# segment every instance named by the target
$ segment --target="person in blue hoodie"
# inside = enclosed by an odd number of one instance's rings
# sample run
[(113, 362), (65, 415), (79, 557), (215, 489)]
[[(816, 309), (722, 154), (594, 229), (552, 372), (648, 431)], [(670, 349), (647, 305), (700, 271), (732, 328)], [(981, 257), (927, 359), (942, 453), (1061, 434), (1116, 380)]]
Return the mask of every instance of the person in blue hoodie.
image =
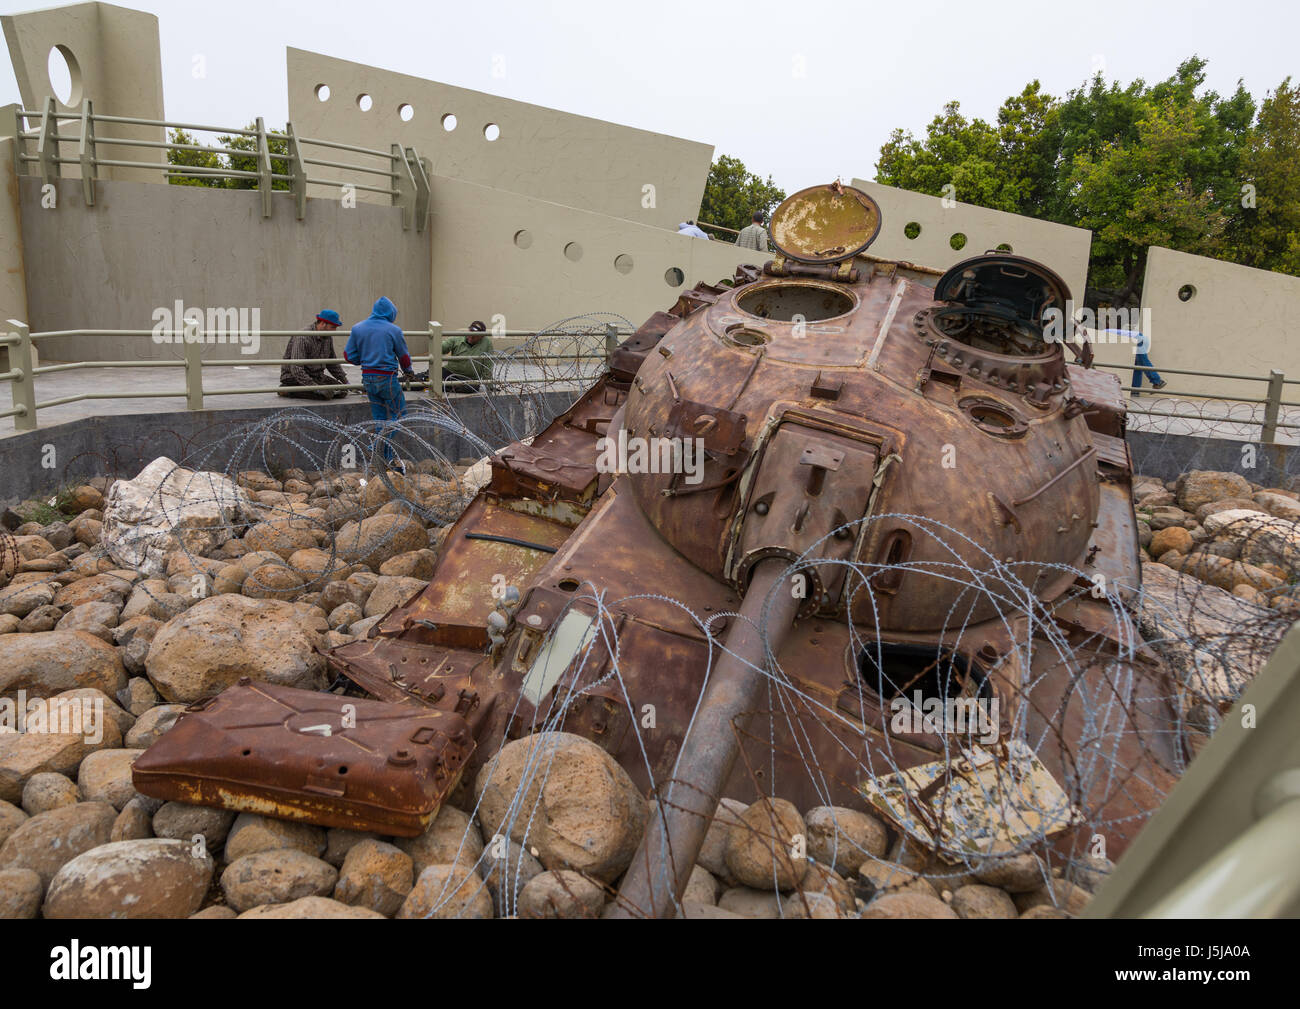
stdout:
[[(380, 422), (389, 422), (405, 417), (405, 401), (398, 373), (409, 380), (415, 378), (402, 330), (395, 323), (397, 309), (389, 299), (381, 296), (373, 305), (371, 316), (352, 327), (344, 352), (345, 361), (362, 368), (362, 384), (368, 396), (373, 418)], [(384, 460), (400, 470), (405, 470), (400, 462), (395, 462), (390, 441), (384, 437), (382, 449)]]

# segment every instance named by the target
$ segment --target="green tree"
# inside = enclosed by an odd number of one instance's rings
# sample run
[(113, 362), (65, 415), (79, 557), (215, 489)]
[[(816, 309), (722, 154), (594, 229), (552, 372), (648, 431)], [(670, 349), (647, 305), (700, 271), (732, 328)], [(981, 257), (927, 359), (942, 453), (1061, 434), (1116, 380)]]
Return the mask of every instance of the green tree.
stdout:
[(1300, 275), (1300, 92), (1287, 77), (1261, 104), (1257, 124), (1249, 138), (1241, 162), (1242, 184), (1253, 188), (1239, 190), (1239, 204), (1244, 204), (1236, 215), (1242, 226), (1234, 233), (1235, 259), (1245, 265)]
[(739, 159), (721, 154), (711, 166), (705, 188), (699, 216), (700, 221), (738, 231), (751, 223), (753, 211), (759, 210), (767, 214), (785, 199), (786, 193), (777, 187), (770, 176), (765, 180), (749, 171)]
[[(208, 168), (215, 169), (224, 167), (222, 156), (214, 152), (167, 149), (168, 163), (179, 168)], [(170, 174), (168, 178), (169, 183), (177, 185), (222, 187), (225, 180), (219, 177), (189, 176)], [(196, 138), (182, 129), (173, 129), (169, 138), (171, 143), (192, 146), (202, 146)]]
[[(257, 173), (259, 169), (257, 155), (257, 137), (241, 135), (222, 135), (217, 138), (223, 146), (236, 150), (249, 151), (248, 155), (226, 155), (227, 167), (233, 170)], [(288, 175), (289, 171), (287, 134), (284, 130), (267, 130), (267, 144), (273, 173)], [(258, 189), (257, 179), (243, 178), (230, 178), (226, 180), (226, 188), (237, 189)], [(288, 190), (292, 187), (288, 180), (272, 180), (272, 190)], [(256, 123), (249, 123), (246, 129), (256, 129)]]

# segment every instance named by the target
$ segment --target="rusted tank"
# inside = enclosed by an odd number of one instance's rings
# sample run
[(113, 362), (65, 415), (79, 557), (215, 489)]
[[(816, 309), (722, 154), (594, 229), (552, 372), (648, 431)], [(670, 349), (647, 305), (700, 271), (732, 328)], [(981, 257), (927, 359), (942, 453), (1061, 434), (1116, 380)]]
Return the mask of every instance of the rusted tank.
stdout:
[[(1119, 382), (1090, 370), (1090, 347), (1047, 340), (1046, 322), (1071, 298), (1065, 283), (1045, 265), (1007, 253), (976, 255), (940, 275), (868, 255), (881, 215), (867, 195), (837, 183), (795, 193), (772, 217), (773, 260), (715, 285), (699, 284), (645, 322), (613, 355), (609, 371), (546, 430), (491, 457), (492, 480), (449, 530), (429, 587), (379, 621), (367, 638), (332, 650), (329, 664), (381, 699), (456, 711), (469, 721), (483, 761), (503, 742), (548, 725), (591, 737), (663, 801), (624, 889), (628, 905), (668, 914), (718, 796), (780, 795), (800, 806), (863, 803), (863, 780), (945, 760), (991, 761), (1015, 778), (1013, 750), (1026, 739), (1070, 803), (1043, 832), (1061, 846), (1078, 846), (1077, 825), (1105, 823), (1112, 857), (1122, 849), (1171, 784), (1181, 760), (1161, 667), (1144, 657), (1122, 593), (1141, 579)], [(1000, 725), (978, 755), (924, 725), (898, 728), (899, 697), (999, 701)]]

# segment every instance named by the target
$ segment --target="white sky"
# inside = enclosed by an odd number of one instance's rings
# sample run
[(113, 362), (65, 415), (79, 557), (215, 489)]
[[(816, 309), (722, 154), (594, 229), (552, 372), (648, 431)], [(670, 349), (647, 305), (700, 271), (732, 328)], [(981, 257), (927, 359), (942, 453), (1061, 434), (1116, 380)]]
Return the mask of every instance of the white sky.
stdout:
[[(384, 0), (239, 0), (138, 2), (122, 5), (153, 12), (160, 20), (166, 112), (169, 119), (234, 126), (261, 115), (277, 126), (287, 118), (285, 47), (289, 45), (524, 101), (712, 144), (790, 191), (837, 176), (872, 178), (879, 148), (895, 125), (920, 133), (946, 100), (957, 98), (966, 114), (992, 120), (1001, 101), (1037, 76), (1051, 94), (1063, 95), (1103, 64), (1107, 78), (1161, 80), (1193, 52), (1209, 59), (1208, 86), (1229, 94), (1240, 77), (1257, 100), (1300, 66), (1294, 39), (1300, 36), (1300, 5), (1290, 1), (1100, 0), (1082, 3), (972, 1), (919, 4), (743, 2), (739, 0), (554, 2), (401, 3)], [(0, 60), (0, 104), (20, 100), (8, 58)], [(2, 14), (32, 9), (37, 5), (0, 0)], [(191, 76), (195, 54), (206, 57), (206, 79)], [(494, 56), (506, 74), (493, 77)]]

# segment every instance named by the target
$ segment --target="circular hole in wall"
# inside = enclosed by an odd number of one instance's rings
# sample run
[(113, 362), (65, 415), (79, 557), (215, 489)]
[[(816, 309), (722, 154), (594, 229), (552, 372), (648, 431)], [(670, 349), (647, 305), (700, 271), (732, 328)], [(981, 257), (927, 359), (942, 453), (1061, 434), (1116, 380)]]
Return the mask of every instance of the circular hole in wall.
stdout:
[(500, 129), (498, 125), (494, 123), (488, 123), (483, 130), (483, 134), (486, 140), (490, 142), (494, 141), (500, 137)]
[(360, 111), (367, 112), (373, 107), (373, 98), (368, 94), (363, 93), (357, 96), (356, 103)]
[(684, 273), (680, 268), (670, 267), (665, 271), (664, 278), (666, 283), (671, 287), (679, 287), (684, 283), (685, 277)]
[(921, 227), (918, 222), (913, 221), (906, 224), (903, 230), (904, 236), (910, 240), (916, 239), (921, 232)]
[(319, 101), (324, 102), (330, 98), (331, 90), (327, 84), (321, 83), (314, 88), (315, 95)]
[(617, 272), (626, 275), (632, 271), (634, 264), (632, 257), (627, 254), (621, 254), (615, 257), (613, 265)]
[(82, 78), (78, 62), (70, 49), (62, 45), (57, 45), (51, 48), (47, 60), (47, 72), (54, 96), (64, 106), (75, 106), (80, 104), (82, 97)]
[(576, 242), (569, 242), (564, 248), (564, 254), (570, 261), (577, 262), (582, 258), (583, 252), (581, 245)]
[(414, 115), (414, 108), (408, 103), (404, 103), (398, 106), (398, 113), (399, 117), (403, 122), (407, 122), (411, 121)]
[(521, 229), (514, 234), (514, 244), (521, 249), (527, 249), (531, 247), (533, 240), (530, 232), (525, 229)]
[(457, 122), (456, 115), (448, 113), (443, 115), (441, 118), (441, 123), (444, 130), (448, 132), (452, 131), (456, 128)]
[(1009, 253), (1013, 252), (1012, 246), (1008, 243), (1003, 242), (996, 246), (996, 251), (1006, 252)]
[(954, 233), (949, 240), (950, 247), (954, 250), (962, 250), (966, 244), (967, 240), (966, 236), (962, 233)]
[(1195, 286), (1190, 284), (1186, 284), (1179, 288), (1177, 295), (1180, 300), (1184, 302), (1190, 301), (1196, 296), (1197, 290)]

